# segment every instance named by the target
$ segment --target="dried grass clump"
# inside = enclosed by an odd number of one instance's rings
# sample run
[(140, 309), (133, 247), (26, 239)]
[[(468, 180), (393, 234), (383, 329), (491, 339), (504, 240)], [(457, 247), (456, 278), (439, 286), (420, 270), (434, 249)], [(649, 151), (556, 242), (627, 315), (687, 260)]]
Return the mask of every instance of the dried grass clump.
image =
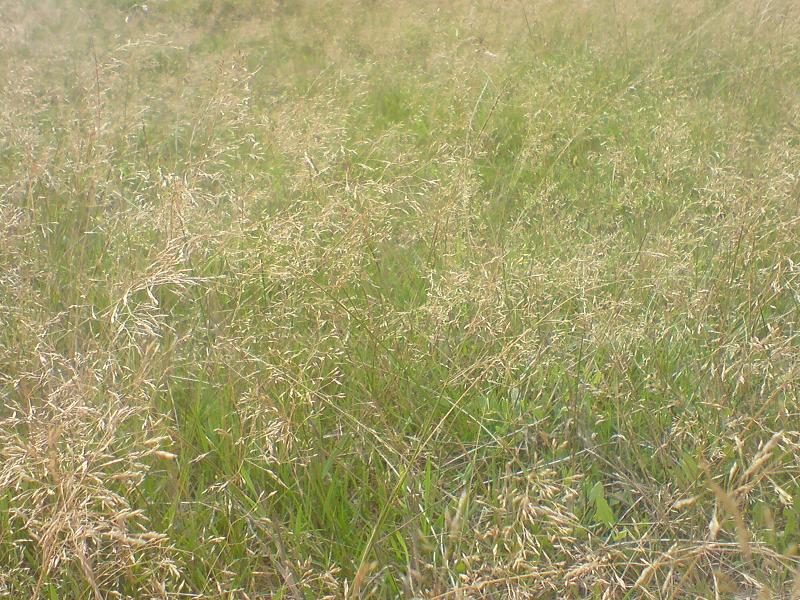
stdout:
[[(13, 533), (7, 559), (15, 566), (4, 583), (12, 589), (25, 589), (27, 581), (31, 582), (34, 598), (48, 586), (80, 573), (96, 598), (102, 598), (122, 580), (135, 582), (142, 592), (154, 597), (164, 597), (180, 576), (174, 561), (174, 548), (165, 534), (152, 530), (144, 511), (136, 507), (141, 501), (132, 494), (152, 470), (174, 459), (169, 438), (154, 437), (140, 398), (123, 395), (113, 386), (114, 372), (96, 356), (81, 356), (66, 364), (59, 356), (41, 355), (41, 370), (23, 374), (15, 383), (23, 400), (6, 405), (0, 427), (0, 493), (7, 501), (6, 525)], [(25, 567), (32, 556), (40, 567), (35, 571)]]

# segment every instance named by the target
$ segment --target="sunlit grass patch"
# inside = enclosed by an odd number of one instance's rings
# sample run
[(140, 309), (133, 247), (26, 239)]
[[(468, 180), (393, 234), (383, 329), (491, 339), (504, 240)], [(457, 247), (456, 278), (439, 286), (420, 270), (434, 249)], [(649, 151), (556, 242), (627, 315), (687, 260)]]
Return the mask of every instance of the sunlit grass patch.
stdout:
[(793, 2), (437, 2), (166, 2), (11, 2), (0, 34), (0, 594), (7, 597), (312, 598), (568, 598), (793, 597), (800, 540), (798, 385), (798, 49), (800, 15)]

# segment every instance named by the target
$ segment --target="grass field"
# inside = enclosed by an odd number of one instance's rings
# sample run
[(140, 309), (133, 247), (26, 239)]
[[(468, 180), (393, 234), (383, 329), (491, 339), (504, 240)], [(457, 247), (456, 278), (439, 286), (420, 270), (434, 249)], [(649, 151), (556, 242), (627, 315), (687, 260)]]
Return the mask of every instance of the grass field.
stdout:
[(800, 323), (800, 4), (793, 0), (489, 0), (415, 1), (340, 0), (4, 0), (0, 24), (0, 598), (41, 599), (594, 598), (800, 598)]

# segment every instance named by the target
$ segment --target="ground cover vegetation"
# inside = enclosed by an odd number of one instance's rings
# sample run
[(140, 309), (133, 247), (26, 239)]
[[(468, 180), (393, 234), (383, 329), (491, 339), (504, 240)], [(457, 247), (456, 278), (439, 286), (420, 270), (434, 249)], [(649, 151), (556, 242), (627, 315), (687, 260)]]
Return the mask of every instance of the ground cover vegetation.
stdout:
[(4, 0), (0, 25), (0, 596), (47, 598), (799, 598), (797, 545), (800, 541), (800, 355), (797, 317), (800, 264), (800, 4), (789, 0), (258, 1), (254, 0)]

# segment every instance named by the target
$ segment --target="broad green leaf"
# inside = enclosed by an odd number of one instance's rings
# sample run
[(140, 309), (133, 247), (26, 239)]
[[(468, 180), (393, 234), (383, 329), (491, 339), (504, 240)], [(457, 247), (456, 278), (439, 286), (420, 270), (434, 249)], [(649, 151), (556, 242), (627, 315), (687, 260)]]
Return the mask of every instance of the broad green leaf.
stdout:
[(612, 527), (616, 522), (616, 518), (610, 506), (606, 500), (604, 494), (603, 486), (601, 482), (597, 482), (593, 487), (589, 493), (589, 499), (594, 502), (595, 507), (594, 522)]

